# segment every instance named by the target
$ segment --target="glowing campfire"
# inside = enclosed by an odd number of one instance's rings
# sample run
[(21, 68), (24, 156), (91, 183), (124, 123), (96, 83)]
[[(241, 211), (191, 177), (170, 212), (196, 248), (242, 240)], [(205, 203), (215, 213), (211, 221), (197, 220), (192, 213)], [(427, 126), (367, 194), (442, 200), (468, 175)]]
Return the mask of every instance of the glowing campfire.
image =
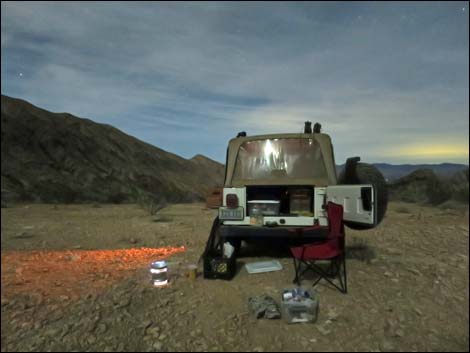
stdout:
[(130, 275), (135, 270), (147, 268), (151, 262), (168, 258), (173, 255), (186, 250), (184, 246), (179, 247), (141, 248), (110, 250), (72, 250), (50, 251), (6, 251), (1, 254), (1, 265), (2, 295), (13, 295), (19, 292), (49, 294), (61, 296), (79, 296), (85, 292), (98, 291)]

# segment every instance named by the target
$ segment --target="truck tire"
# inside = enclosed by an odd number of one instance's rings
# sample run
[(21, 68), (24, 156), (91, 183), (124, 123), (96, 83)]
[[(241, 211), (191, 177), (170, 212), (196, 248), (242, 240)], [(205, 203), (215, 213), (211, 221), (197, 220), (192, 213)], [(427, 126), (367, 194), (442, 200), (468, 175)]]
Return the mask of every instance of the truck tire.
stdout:
[(371, 229), (381, 223), (385, 215), (388, 203), (388, 191), (385, 179), (380, 171), (375, 166), (364, 163), (356, 163), (354, 173), (346, 173), (346, 170), (341, 173), (338, 179), (338, 184), (372, 184), (376, 191), (377, 201), (376, 199), (377, 214), (376, 225), (366, 225), (354, 223), (346, 221), (343, 223), (350, 228), (358, 230)]

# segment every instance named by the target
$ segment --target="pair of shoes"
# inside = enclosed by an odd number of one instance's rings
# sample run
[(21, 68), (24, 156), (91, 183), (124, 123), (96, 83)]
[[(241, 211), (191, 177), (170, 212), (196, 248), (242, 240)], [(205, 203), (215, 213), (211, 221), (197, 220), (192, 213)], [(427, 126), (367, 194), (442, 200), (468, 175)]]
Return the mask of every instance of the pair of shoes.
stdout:
[(251, 297), (250, 296), (248, 304), (250, 310), (257, 319), (263, 318), (270, 319), (279, 319), (281, 316), (279, 309), (276, 303), (272, 297), (265, 295), (261, 295), (263, 296)]

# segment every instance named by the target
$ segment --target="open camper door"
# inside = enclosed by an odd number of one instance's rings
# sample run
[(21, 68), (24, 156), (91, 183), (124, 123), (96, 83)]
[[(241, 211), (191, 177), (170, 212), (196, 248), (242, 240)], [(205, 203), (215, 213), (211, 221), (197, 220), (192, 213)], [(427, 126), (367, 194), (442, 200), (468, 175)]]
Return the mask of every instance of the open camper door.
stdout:
[(343, 206), (344, 221), (365, 225), (376, 225), (377, 216), (376, 203), (376, 193), (373, 185), (337, 185), (326, 187), (326, 200)]

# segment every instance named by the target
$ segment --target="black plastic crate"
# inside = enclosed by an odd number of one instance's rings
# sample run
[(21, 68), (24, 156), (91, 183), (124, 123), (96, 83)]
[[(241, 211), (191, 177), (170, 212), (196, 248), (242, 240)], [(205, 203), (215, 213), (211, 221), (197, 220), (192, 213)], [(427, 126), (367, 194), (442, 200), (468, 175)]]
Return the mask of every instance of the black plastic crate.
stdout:
[(218, 251), (213, 251), (206, 254), (204, 258), (204, 278), (209, 279), (220, 279), (229, 280), (233, 278), (236, 272), (236, 256), (234, 252), (230, 258), (222, 257)]

